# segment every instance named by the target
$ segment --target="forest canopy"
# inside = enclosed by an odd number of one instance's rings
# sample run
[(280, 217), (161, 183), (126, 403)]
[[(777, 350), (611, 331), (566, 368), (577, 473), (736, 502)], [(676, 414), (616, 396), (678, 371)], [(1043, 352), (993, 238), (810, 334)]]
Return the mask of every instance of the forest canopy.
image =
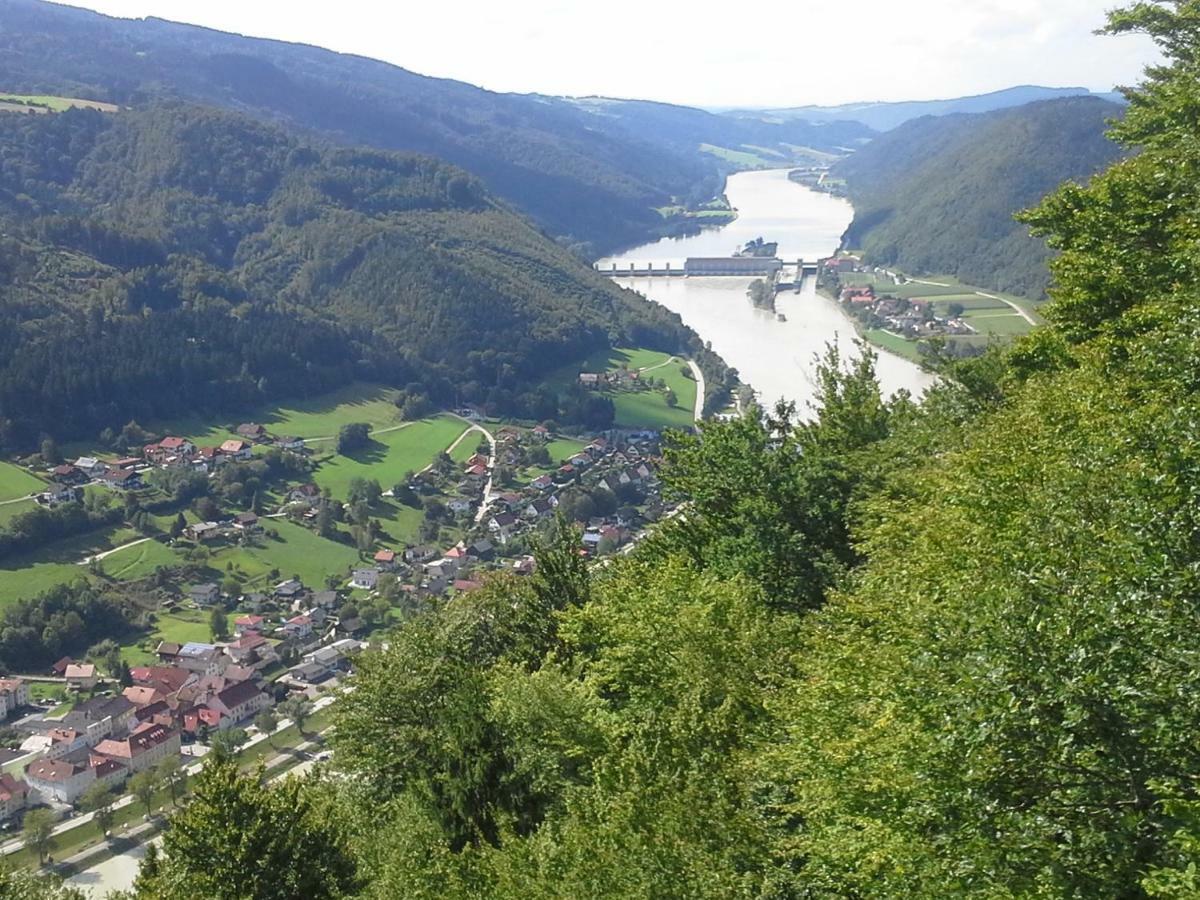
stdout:
[(1046, 295), (1052, 251), (1013, 218), (1021, 210), (1038, 202), (1064, 180), (1084, 181), (1119, 158), (1120, 148), (1105, 136), (1106, 122), (1122, 114), (1119, 105), (1091, 97), (1073, 97), (1032, 103), (996, 112), (919, 118), (888, 132), (834, 166), (833, 173), (845, 179), (856, 215), (843, 240), (845, 246), (864, 251), (866, 261), (874, 265), (893, 266), (913, 275), (951, 275), (968, 284), (1040, 299)]
[(166, 105), (114, 114), (79, 109), (46, 116), (0, 115), (0, 444), (27, 447), (42, 434), (78, 438), (130, 420), (160, 421), (183, 410), (229, 410), (284, 396), (310, 396), (358, 378), (415, 386), (437, 403), (474, 402), (525, 414), (547, 405), (531, 392), (547, 373), (617, 341), (675, 352), (704, 353), (697, 339), (675, 316), (596, 275), (489, 194), (475, 177), (431, 158), (310, 143), (242, 116), (198, 107)]

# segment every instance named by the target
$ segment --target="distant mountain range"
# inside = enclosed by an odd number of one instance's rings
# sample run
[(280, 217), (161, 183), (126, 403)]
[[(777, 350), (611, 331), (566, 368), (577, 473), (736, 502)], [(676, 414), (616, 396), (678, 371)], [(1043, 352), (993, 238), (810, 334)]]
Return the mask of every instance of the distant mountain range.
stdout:
[[(592, 256), (654, 237), (665, 225), (655, 209), (682, 200), (707, 200), (719, 191), (729, 160), (700, 151), (700, 143), (737, 150), (749, 141), (778, 154), (792, 143), (827, 151), (871, 132), (859, 125), (814, 126), (803, 123), (755, 123), (662, 104), (566, 100), (548, 96), (497, 94), (465, 83), (422, 76), (387, 63), (303, 45), (245, 37), (157, 19), (126, 20), (35, 0), (5, 0), (0, 28), (0, 92), (77, 96), (137, 107), (164, 96), (220, 106), (317, 132), (340, 142), (429, 154), (467, 169), (557, 237)], [(792, 159), (785, 152), (775, 157), (784, 165)]]
[(832, 174), (845, 180), (857, 215), (845, 237), (846, 246), (863, 250), (871, 263), (894, 266), (913, 274), (951, 274), (970, 284), (1036, 297), (1044, 296), (1049, 279), (1046, 263), (1052, 252), (1012, 216), (1032, 205), (1065, 180), (1084, 180), (1116, 160), (1122, 151), (1105, 137), (1106, 121), (1121, 114), (1123, 107), (1093, 96), (1073, 96), (979, 114), (956, 114), (911, 120), (886, 133), (833, 167)]
[(813, 123), (858, 122), (876, 131), (888, 131), (914, 119), (926, 116), (943, 116), (958, 113), (982, 113), (1019, 106), (1038, 101), (1076, 96), (1095, 96), (1114, 102), (1124, 102), (1119, 93), (1096, 94), (1085, 88), (1076, 87), (1056, 88), (1036, 86), (1018, 86), (985, 94), (952, 99), (892, 102), (868, 102), (831, 106), (805, 106), (756, 110), (728, 111), (730, 115), (744, 115), (751, 118), (770, 117), (783, 121), (804, 120)]

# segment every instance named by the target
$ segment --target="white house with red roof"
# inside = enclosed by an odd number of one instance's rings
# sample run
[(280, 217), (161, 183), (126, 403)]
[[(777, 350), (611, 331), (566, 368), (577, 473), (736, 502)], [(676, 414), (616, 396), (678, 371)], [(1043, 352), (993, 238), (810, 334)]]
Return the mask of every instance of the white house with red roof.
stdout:
[(29, 787), (43, 799), (71, 805), (94, 783), (96, 776), (95, 770), (85, 762), (71, 762), (63, 759), (44, 757), (28, 764), (25, 768), (25, 780)]

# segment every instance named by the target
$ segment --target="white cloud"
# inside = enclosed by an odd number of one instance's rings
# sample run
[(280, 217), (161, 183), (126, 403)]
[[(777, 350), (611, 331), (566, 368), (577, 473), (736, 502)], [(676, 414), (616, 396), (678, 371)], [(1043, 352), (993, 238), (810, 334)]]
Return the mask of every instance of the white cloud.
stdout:
[(74, 4), (121, 16), (152, 15), (254, 35), (309, 43), (383, 59), (420, 73), (461, 79), (493, 90), (633, 97), (706, 105), (785, 105), (958, 96), (1024, 83), (1104, 89), (1136, 81), (1143, 66), (1155, 58), (1150, 42), (1136, 37), (1108, 38), (1091, 34), (1105, 19), (1095, 0), (865, 0), (822, 4), (811, 0), (760, 0), (752, 4), (698, 0), (610, 0), (600, 4), (565, 0), (459, 0), (449, 3), (381, 3), (376, 0), (339, 0), (337, 4), (280, 0), (79, 0)]

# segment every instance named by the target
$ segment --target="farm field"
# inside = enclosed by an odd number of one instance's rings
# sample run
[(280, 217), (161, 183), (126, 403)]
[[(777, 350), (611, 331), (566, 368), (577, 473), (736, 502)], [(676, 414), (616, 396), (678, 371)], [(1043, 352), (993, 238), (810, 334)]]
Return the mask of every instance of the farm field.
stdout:
[(18, 466), (5, 462), (0, 462), (0, 502), (25, 497), (31, 494), (45, 489), (45, 483)]
[(324, 458), (313, 477), (314, 482), (323, 488), (329, 488), (333, 497), (345, 500), (350, 482), (355, 478), (376, 479), (385, 490), (403, 478), (406, 473), (420, 471), (426, 467), (460, 435), (469, 427), (461, 420), (448, 415), (440, 416), (408, 424), (401, 428), (372, 436), (368, 447), (349, 456), (333, 455)]

